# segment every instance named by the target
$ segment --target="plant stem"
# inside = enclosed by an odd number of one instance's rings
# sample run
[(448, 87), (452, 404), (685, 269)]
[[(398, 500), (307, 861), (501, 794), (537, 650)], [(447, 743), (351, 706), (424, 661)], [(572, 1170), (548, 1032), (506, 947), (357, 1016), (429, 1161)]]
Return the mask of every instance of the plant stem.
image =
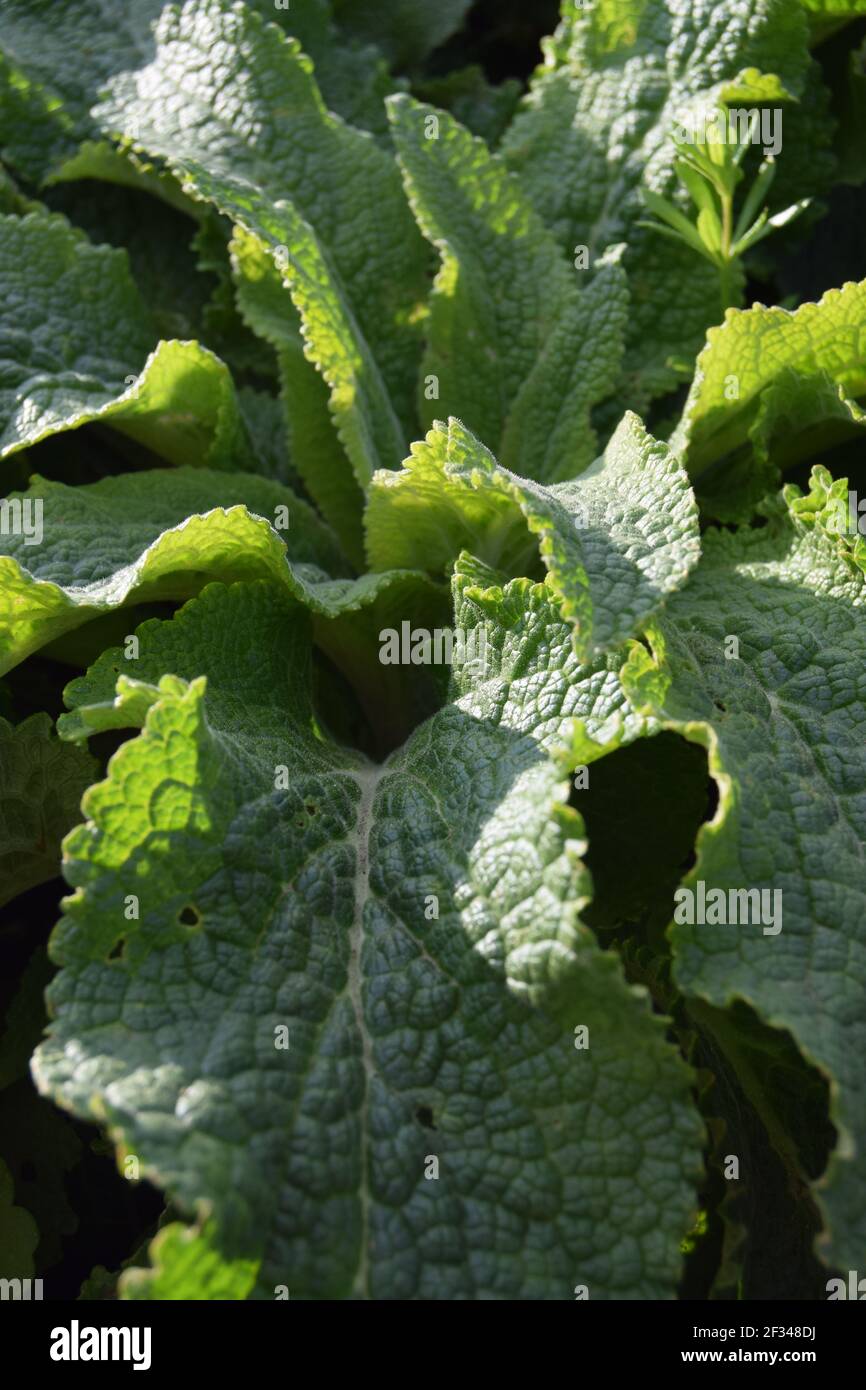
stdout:
[(723, 318), (727, 308), (733, 304), (731, 271), (732, 265), (731, 251), (733, 236), (733, 193), (720, 192), (721, 214), (721, 255), (720, 276), (721, 306)]

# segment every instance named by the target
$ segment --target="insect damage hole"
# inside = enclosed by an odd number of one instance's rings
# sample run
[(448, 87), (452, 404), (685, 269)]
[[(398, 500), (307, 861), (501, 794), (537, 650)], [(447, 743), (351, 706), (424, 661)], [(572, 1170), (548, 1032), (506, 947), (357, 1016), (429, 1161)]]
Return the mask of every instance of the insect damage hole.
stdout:
[(201, 914), (195, 905), (191, 904), (187, 904), (180, 912), (177, 919), (180, 924), (187, 927), (197, 927), (201, 925), (203, 919)]

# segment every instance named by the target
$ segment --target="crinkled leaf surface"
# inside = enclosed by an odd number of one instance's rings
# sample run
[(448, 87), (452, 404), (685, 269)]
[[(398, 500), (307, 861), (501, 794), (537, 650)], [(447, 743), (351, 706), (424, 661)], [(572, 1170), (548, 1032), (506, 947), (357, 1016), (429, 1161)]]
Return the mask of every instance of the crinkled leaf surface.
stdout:
[[(829, 1258), (841, 1268), (856, 1268), (866, 1241), (864, 1089), (866, 1085), (866, 883), (862, 849), (866, 836), (866, 757), (864, 753), (866, 614), (863, 574), (817, 520), (789, 515), (777, 507), (764, 529), (705, 533), (703, 560), (682, 592), (673, 597), (649, 639), (655, 655), (636, 648), (623, 675), (632, 701), (706, 748), (720, 798), (716, 816), (699, 834), (697, 862), (685, 884), (703, 880), (709, 888), (781, 891), (782, 928), (766, 935), (761, 924), (672, 926), (675, 976), (682, 990), (722, 1007), (739, 998), (748, 1001), (768, 1025), (789, 1030), (804, 1056), (822, 1070), (831, 1082), (831, 1117), (840, 1135), (834, 1161), (817, 1195), (829, 1221)], [(739, 641), (739, 656), (726, 658), (731, 634)]]
[[(579, 860), (581, 821), (564, 805), (568, 784), (549, 749), (559, 730), (542, 692), (549, 663), (570, 650), (532, 622), (514, 673), (481, 680), (418, 729), (404, 748), (377, 767), (316, 737), (307, 689), (308, 619), (272, 585), (212, 586), (170, 623), (150, 626), (141, 673), (156, 684), (143, 733), (115, 754), (108, 779), (87, 794), (88, 823), (66, 841), (66, 873), (75, 890), (51, 947), (62, 970), (51, 989), (52, 1033), (34, 1063), (40, 1087), (80, 1114), (98, 1111), (150, 1175), (189, 1211), (206, 1202), (211, 1216), (200, 1247), (221, 1296), (269, 1298), (284, 1284), (293, 1298), (573, 1298), (574, 1285), (586, 1284), (592, 1297), (657, 1297), (674, 1292), (700, 1139), (686, 1071), (642, 993), (624, 984), (617, 958), (600, 950), (577, 916), (590, 887)], [(163, 1241), (156, 1294), (164, 1284), (177, 1233)], [(122, 904), (128, 893), (139, 895), (141, 918), (125, 922)], [(588, 1026), (590, 1048), (575, 1048), (574, 1028)], [(275, 1047), (280, 1028), (288, 1028), (289, 1047)]]
[(331, 0), (295, 0), (285, 9), (276, 9), (273, 0), (244, 0), (248, 7), (255, 9), (264, 19), (279, 24), (287, 34), (299, 40), (304, 50), (314, 61), (317, 82), (327, 107), (350, 124), (371, 132), (387, 146), (388, 140), (384, 98), (400, 84), (400, 80), (391, 77), (379, 50), (360, 37), (353, 40), (333, 23)]
[[(60, 7), (51, 0), (0, 0), (0, 72), (4, 77), (0, 99), (0, 136), (4, 157), (32, 182), (38, 182), (74, 157), (79, 146), (99, 133), (90, 111), (107, 81), (120, 74), (135, 71), (154, 59), (153, 25), (168, 6), (166, 0), (99, 0), (68, 0)], [(375, 51), (360, 44), (338, 44), (326, 0), (293, 0), (288, 10), (278, 9), (272, 0), (244, 0), (244, 4), (299, 39), (316, 64), (317, 78), (329, 107), (362, 127), (385, 133), (384, 95), (394, 87)]]
[(474, 64), (443, 75), (421, 79), (413, 83), (413, 89), (420, 99), (447, 110), (464, 126), (474, 134), (481, 137), (490, 148), (494, 148), (499, 142), (515, 112), (521, 95), (521, 83), (515, 79), (509, 79), (494, 85), (489, 82), (481, 66)]
[[(53, 212), (65, 215), (73, 225), (84, 230), (95, 245), (107, 244), (126, 249), (133, 281), (147, 307), (148, 317), (161, 339), (201, 340), (219, 355), (217, 344), (205, 335), (205, 311), (214, 291), (212, 279), (198, 273), (196, 249), (192, 242), (198, 228), (188, 209), (199, 215), (202, 206), (184, 198), (187, 208), (180, 208), (154, 196), (148, 188), (103, 179), (96, 173), (79, 181), (57, 182), (43, 192), (43, 201)], [(109, 152), (123, 167), (132, 167), (132, 161), (104, 142), (96, 149)], [(176, 182), (165, 174), (164, 181), (177, 188)]]
[[(379, 658), (379, 632), (405, 621), (433, 629), (448, 615), (445, 586), (414, 570), (400, 569), (353, 578), (329, 529), (285, 487), (260, 478), (181, 469), (168, 472), (127, 474), (75, 489), (33, 478), (28, 499), (43, 501), (43, 544), (29, 545), (25, 536), (6, 536), (0, 558), (0, 669), (6, 670), (41, 648), (104, 613), (137, 604), (187, 598), (213, 579), (228, 581), (268, 577), (313, 613), (317, 643), (351, 682), (367, 718), (385, 747), (397, 742), (421, 696), (412, 666), (392, 680)], [(136, 661), (124, 651), (124, 661), (134, 673)]]
[(238, 392), (239, 406), (248, 431), (257, 466), (256, 471), (274, 480), (291, 485), (297, 483), (297, 474), (287, 444), (285, 415), (280, 402), (276, 397), (251, 387), (242, 387)]
[(14, 179), (5, 168), (0, 167), (0, 212), (7, 214), (24, 215), (28, 212), (40, 210), (40, 204), (22, 193)]
[(422, 412), (428, 425), (442, 413), (458, 415), (510, 468), (546, 483), (578, 474), (598, 454), (589, 409), (613, 391), (618, 379), (628, 302), (624, 276), (616, 264), (609, 264), (584, 294), (577, 288), (581, 273), (568, 265), (558, 245), (503, 162), (448, 115), (399, 94), (387, 103), (409, 198), (423, 233), (440, 252), (441, 264), (431, 300), (427, 347), (422, 368)]
[(595, 272), (586, 288), (567, 299), (529, 374), (525, 379), (508, 414), (499, 454), (502, 464), (527, 477), (551, 483), (580, 476), (598, 454), (598, 439), (590, 418), (593, 407), (611, 395), (620, 367), (630, 300), (621, 263), (622, 247), (615, 247), (597, 260)]
[(833, 444), (861, 427), (862, 413), (855, 400), (866, 393), (866, 280), (828, 291), (818, 303), (805, 303), (793, 311), (760, 305), (744, 311), (729, 310), (723, 325), (710, 330), (680, 422), (671, 440), (671, 446), (684, 457), (691, 476), (698, 477), (720, 460), (730, 462), (736, 471), (724, 474), (712, 495), (714, 513), (721, 516), (746, 516), (777, 479), (779, 465), (794, 462)]
[(427, 293), (427, 251), (409, 212), (393, 157), (367, 136), (330, 114), (323, 103), (309, 63), (297, 44), (250, 11), (214, 0), (188, 0), (181, 10), (167, 10), (155, 29), (156, 57), (146, 68), (117, 78), (95, 113), (107, 132), (121, 132), (180, 172), (196, 195), (211, 202), (283, 255), (295, 302), (301, 313), (309, 351), (344, 409), (353, 402), (370, 437), (363, 446), (377, 449), (382, 465), (400, 448), (401, 428), (410, 432), (420, 342), (417, 312)]
[(491, 453), (457, 419), (436, 426), (412, 451), (401, 474), (383, 471), (375, 476), (366, 511), (367, 549), (374, 570), (403, 565), (420, 555), (431, 572), (449, 568), (462, 549), (470, 550), (488, 565), (516, 574), (532, 573), (539, 554), (575, 628), (575, 645), (584, 656), (624, 640), (664, 601), (665, 595), (683, 583), (699, 554), (697, 509), (685, 474), (665, 445), (649, 436), (636, 416), (626, 415), (602, 458), (575, 481), (546, 487), (517, 476), (497, 464)]
[(647, 217), (640, 188), (670, 195), (676, 186), (672, 168), (678, 151), (671, 134), (675, 122), (726, 97), (735, 105), (750, 107), (760, 100), (778, 103), (784, 90), (797, 97), (808, 65), (805, 14), (788, 0), (603, 0), (585, 8), (565, 0), (561, 27), (546, 45), (546, 64), (539, 69), (527, 100), (504, 136), (503, 154), (570, 258), (576, 246), (587, 246), (592, 260), (610, 244), (627, 242), (626, 264), (632, 293), (627, 359), (631, 404), (640, 410), (643, 399), (675, 387), (678, 377), (668, 361), (698, 350), (708, 326), (719, 319), (722, 309), (717, 272), (692, 252), (636, 225)]
[(88, 0), (69, 0), (60, 7), (48, 0), (2, 0), (0, 7), (0, 133), (4, 157), (31, 181), (39, 182), (50, 170), (76, 151), (81, 142), (98, 133), (88, 113), (102, 84), (118, 71), (137, 66), (153, 51), (149, 28), (163, 8), (166, 0), (138, 0), (132, 5), (119, 0), (102, 0), (96, 6)]
[(33, 213), (24, 217), (0, 216), (0, 451), (8, 455), (56, 433), (96, 421), (107, 423), (174, 463), (243, 466), (250, 450), (230, 375), (222, 362), (197, 342), (158, 342), (155, 329), (130, 275), (125, 251), (92, 244), (62, 217)]
[(833, 478), (829, 471), (820, 464), (811, 469), (808, 492), (804, 494), (798, 486), (789, 483), (783, 490), (785, 499), (793, 516), (807, 526), (816, 526), (835, 540), (839, 555), (849, 566), (853, 564), (866, 572), (866, 540), (863, 533), (863, 510), (855, 510), (854, 503), (859, 500), (856, 493), (850, 494), (848, 478)]
[(33, 715), (16, 726), (0, 718), (0, 907), (24, 891), (59, 875), (60, 844), (65, 833), (78, 821), (81, 797), (97, 773), (97, 763), (83, 750), (66, 746), (54, 736), (50, 717), (42, 713)]
[(334, 527), (352, 561), (363, 562), (361, 522), (364, 495), (349, 458), (333, 423), (327, 385), (305, 353), (300, 317), (269, 251), (259, 238), (238, 228), (231, 242), (232, 265), (238, 307), (246, 324), (274, 347), (278, 361), (286, 429), (295, 466), (307, 490), (321, 512)]
[(270, 576), (324, 609), (340, 606), (340, 597), (355, 587), (373, 588), (382, 576), (356, 581), (334, 577), (348, 573), (332, 535), (307, 506), (281, 485), (248, 475), (234, 476), (202, 470), (180, 469), (129, 474), (74, 488), (35, 477), (23, 502), (42, 502), (42, 542), (34, 545), (26, 535), (3, 536), (0, 560), (0, 666), (5, 671), (49, 641), (100, 613), (133, 601), (188, 597), (211, 578)]

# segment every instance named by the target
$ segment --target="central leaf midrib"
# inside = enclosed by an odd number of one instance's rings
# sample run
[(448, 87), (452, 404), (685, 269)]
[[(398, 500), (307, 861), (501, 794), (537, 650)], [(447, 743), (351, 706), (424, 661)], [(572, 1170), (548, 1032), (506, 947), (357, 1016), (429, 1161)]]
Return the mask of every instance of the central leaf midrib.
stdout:
[(361, 792), (354, 835), (356, 860), (354, 913), (349, 935), (346, 991), (352, 1004), (360, 1038), (364, 1077), (364, 1087), (359, 1110), (360, 1140), (360, 1174), (358, 1195), (360, 1204), (360, 1244), (357, 1268), (351, 1295), (370, 1298), (368, 1253), (370, 1198), (369, 1173), (369, 1108), (371, 1083), (375, 1068), (371, 1041), (364, 1020), (362, 961), (364, 942), (364, 911), (369, 892), (369, 840), (373, 803), (383, 768), (371, 767), (351, 773)]

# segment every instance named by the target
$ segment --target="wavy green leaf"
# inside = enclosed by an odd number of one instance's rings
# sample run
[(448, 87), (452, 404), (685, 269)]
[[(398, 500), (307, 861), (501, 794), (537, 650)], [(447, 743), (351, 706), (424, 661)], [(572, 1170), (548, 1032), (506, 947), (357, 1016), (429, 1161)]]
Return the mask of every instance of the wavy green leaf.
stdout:
[[(570, 259), (578, 246), (587, 248), (591, 262), (610, 244), (627, 243), (625, 262), (632, 295), (626, 358), (630, 405), (640, 410), (646, 399), (674, 388), (680, 380), (676, 365), (698, 350), (708, 328), (722, 313), (718, 273), (688, 250), (638, 225), (647, 218), (641, 189), (669, 196), (675, 191), (674, 163), (679, 151), (672, 134), (676, 124), (727, 99), (736, 107), (779, 106), (786, 92), (798, 97), (805, 81), (808, 59), (805, 14), (788, 0), (694, 0), (686, 6), (671, 0), (600, 0), (590, 7), (564, 0), (560, 28), (546, 44), (546, 62), (537, 72), (529, 95), (505, 135), (502, 152)], [(801, 148), (799, 163), (808, 167), (808, 158)], [(790, 156), (785, 142), (780, 163)]]
[(379, 464), (397, 463), (402, 429), (408, 433), (414, 417), (413, 397), (420, 346), (417, 314), (427, 294), (427, 253), (407, 206), (392, 155), (326, 111), (308, 59), (297, 44), (249, 10), (215, 0), (188, 0), (183, 8), (166, 10), (155, 29), (155, 58), (138, 72), (117, 76), (95, 113), (107, 133), (121, 133), (153, 155), (161, 156), (182, 178), (187, 188), (266, 241), (284, 261), (294, 301), (303, 319), (308, 352), (334, 392), (338, 428), (361, 435), (350, 455), (358, 472), (371, 465), (366, 451), (377, 451)]
[(424, 77), (413, 82), (413, 92), (421, 100), (449, 111), (458, 121), (475, 135), (481, 137), (491, 149), (498, 145), (517, 108), (521, 94), (521, 83), (516, 79), (510, 78), (498, 84), (490, 84), (481, 66), (473, 64), (437, 77)]
[[(168, 7), (167, 0), (104, 0), (96, 7), (91, 0), (65, 0), (60, 8), (51, 0), (0, 0), (0, 145), (4, 158), (35, 184), (64, 169), (64, 177), (106, 177), (106, 163), (97, 174), (75, 167), (81, 145), (96, 139), (100, 131), (90, 112), (106, 83), (119, 74), (137, 71), (155, 56), (152, 27)], [(375, 50), (361, 44), (338, 43), (327, 0), (292, 0), (289, 9), (277, 8), (273, 0), (244, 0), (245, 6), (297, 38), (315, 62), (317, 79), (328, 107), (352, 123), (387, 137), (384, 98), (395, 86)], [(123, 177), (119, 162), (114, 172)]]
[(154, 327), (129, 273), (126, 252), (105, 246), (94, 246), (62, 217), (33, 214), (0, 218), (0, 454), (10, 455), (56, 433), (102, 421), (173, 463), (201, 463), (211, 467), (243, 467), (249, 460), (249, 446), (229, 372), (220, 360), (196, 342), (158, 342)]
[(506, 165), (451, 117), (401, 95), (388, 101), (395, 141), (413, 211), (425, 236), (440, 252), (441, 264), (431, 300), (428, 339), (422, 370), (421, 410), (428, 425), (444, 412), (458, 416), (514, 470), (544, 482), (575, 476), (597, 456), (596, 439), (590, 421), (590, 407), (612, 392), (617, 382), (627, 311), (627, 295), (623, 273), (611, 262), (583, 294), (578, 289), (579, 272), (570, 267)]
[[(67, 838), (66, 871), (74, 890), (51, 947), (61, 971), (51, 990), (52, 1033), (34, 1062), (40, 1087), (79, 1114), (99, 1114), (114, 1136), (187, 1212), (210, 1212), (204, 1235), (165, 1234), (152, 1296), (180, 1297), (189, 1290), (189, 1251), (202, 1253), (209, 1288), (225, 1297), (290, 1298), (572, 1298), (581, 1284), (592, 1298), (668, 1296), (677, 1284), (680, 1238), (693, 1217), (692, 1183), (701, 1141), (685, 1069), (642, 992), (625, 985), (616, 956), (602, 951), (577, 917), (590, 889), (580, 861), (581, 823), (565, 803), (569, 783), (551, 751), (566, 728), (544, 699), (544, 677), (557, 660), (545, 638), (557, 609), (527, 637), (518, 669), (489, 679), (463, 670), (464, 690), (380, 767), (316, 737), (309, 700), (309, 619), (271, 584), (209, 588), (171, 623), (150, 625), (140, 661), (156, 691), (141, 734), (114, 755), (110, 777), (87, 794), (88, 824)], [(461, 621), (470, 625), (474, 585), (458, 584)], [(554, 651), (568, 660), (569, 627), (559, 619)], [(251, 659), (241, 662), (224, 636), (243, 633)], [(130, 892), (140, 901), (138, 920), (122, 910)], [(578, 1027), (588, 1027), (589, 1048), (574, 1046)], [(512, 601), (531, 587), (518, 580)]]
[(831, 1117), (840, 1137), (828, 1173), (815, 1192), (830, 1227), (824, 1252), (835, 1266), (856, 1269), (866, 1238), (863, 1156), (866, 1146), (862, 1100), (866, 1046), (866, 951), (863, 858), (866, 823), (863, 660), (866, 626), (863, 572), (840, 552), (836, 537), (777, 506), (763, 529), (705, 533), (702, 563), (648, 634), (652, 653), (636, 647), (622, 676), (632, 703), (706, 749), (719, 793), (719, 810), (699, 834), (697, 862), (684, 882), (691, 889), (766, 892), (757, 921), (753, 905), (733, 923), (671, 926), (675, 977), (680, 989), (721, 1009), (742, 998), (769, 1026), (790, 1032), (803, 1055), (826, 1075), (831, 1084)]
[(794, 311), (760, 305), (744, 311), (730, 310), (722, 326), (710, 330), (680, 421), (670, 441), (707, 497), (713, 513), (725, 520), (749, 518), (756, 502), (778, 483), (779, 468), (807, 459), (860, 431), (863, 414), (856, 400), (866, 395), (866, 285), (866, 280), (828, 291), (818, 303), (804, 303)]
[(412, 451), (401, 474), (382, 472), (374, 477), (365, 518), (368, 554), (374, 570), (400, 566), (421, 555), (431, 573), (450, 568), (461, 550), (471, 550), (485, 563), (513, 574), (531, 574), (541, 559), (575, 629), (576, 647), (584, 656), (616, 644), (634, 632), (684, 580), (700, 554), (697, 511), (686, 476), (664, 444), (651, 439), (636, 416), (625, 417), (602, 458), (577, 480), (548, 487), (518, 477), (496, 463), (491, 453), (456, 419), (436, 426)]
[(351, 559), (361, 565), (363, 558), (361, 523), (364, 496), (346, 451), (332, 425), (328, 387), (305, 354), (301, 320), (269, 251), (257, 237), (238, 228), (231, 243), (232, 265), (238, 306), (245, 324), (274, 347), (279, 367), (282, 403), (293, 462), (311, 498), (336, 531)]
[(382, 579), (381, 575), (351, 582), (333, 536), (307, 505), (285, 488), (262, 478), (181, 469), (121, 475), (74, 488), (34, 476), (27, 494), (13, 494), (9, 505), (19, 502), (23, 518), (29, 504), (32, 527), (40, 507), (41, 544), (26, 534), (3, 536), (0, 543), (0, 669), (4, 672), (47, 643), (102, 613), (135, 602), (187, 598), (210, 579), (270, 576), (324, 613), (339, 609), (348, 593), (372, 592)]

